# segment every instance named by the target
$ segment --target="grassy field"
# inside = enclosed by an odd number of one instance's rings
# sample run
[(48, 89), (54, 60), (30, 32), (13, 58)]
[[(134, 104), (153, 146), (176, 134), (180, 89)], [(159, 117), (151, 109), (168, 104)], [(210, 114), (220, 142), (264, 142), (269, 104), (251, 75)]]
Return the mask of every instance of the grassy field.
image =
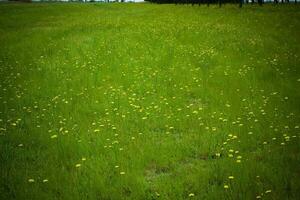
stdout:
[(0, 199), (47, 200), (61, 199), (79, 200), (88, 199), (111, 200), (133, 199), (138, 200), (162, 199), (166, 200), (189, 199), (298, 199), (300, 195), (300, 11), (300, 5), (283, 5), (247, 6), (241, 9), (231, 4), (221, 8), (201, 6), (138, 4), (44, 4), (0, 4)]

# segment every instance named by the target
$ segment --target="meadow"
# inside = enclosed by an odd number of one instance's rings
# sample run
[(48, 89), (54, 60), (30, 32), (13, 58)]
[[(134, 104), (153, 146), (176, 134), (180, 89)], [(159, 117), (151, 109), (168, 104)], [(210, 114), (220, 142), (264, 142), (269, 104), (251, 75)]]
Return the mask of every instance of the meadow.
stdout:
[(81, 200), (88, 199), (111, 200), (126, 200), (239, 199), (299, 199), (300, 195), (300, 16), (300, 5), (248, 5), (240, 9), (235, 5), (209, 6), (137, 4), (23, 3), (1, 3), (0, 11), (0, 199), (47, 200)]

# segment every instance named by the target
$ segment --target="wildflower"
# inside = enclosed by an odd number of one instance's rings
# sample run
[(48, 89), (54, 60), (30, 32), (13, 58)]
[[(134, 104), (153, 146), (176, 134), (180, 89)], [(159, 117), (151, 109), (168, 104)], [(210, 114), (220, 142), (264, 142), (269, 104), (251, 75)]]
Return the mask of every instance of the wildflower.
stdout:
[(52, 134), (51, 139), (57, 138), (59, 136), (55, 135), (53, 135)]
[(271, 193), (273, 191), (271, 190), (267, 190), (265, 191), (266, 195), (267, 193)]
[(194, 197), (196, 195), (194, 193), (190, 193), (189, 196), (190, 197)]
[(80, 165), (79, 163), (74, 166), (77, 168), (81, 167), (81, 163)]
[(36, 181), (35, 180), (31, 178), (27, 180), (29, 181), (28, 182), (32, 183)]
[(228, 179), (234, 179), (234, 176), (229, 176)]
[(224, 185), (224, 189), (228, 189), (230, 187), (228, 185)]
[(125, 175), (125, 172), (123, 171), (119, 173), (121, 174), (119, 175)]
[(43, 182), (44, 183), (48, 182), (48, 179), (44, 179)]

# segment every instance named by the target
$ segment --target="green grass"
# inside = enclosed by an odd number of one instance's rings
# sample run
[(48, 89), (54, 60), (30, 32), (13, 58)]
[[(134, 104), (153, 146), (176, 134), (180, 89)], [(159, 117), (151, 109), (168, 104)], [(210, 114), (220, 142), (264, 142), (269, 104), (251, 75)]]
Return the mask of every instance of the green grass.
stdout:
[(171, 200), (182, 199), (288, 199), (297, 199), (300, 195), (300, 11), (299, 5), (282, 5), (246, 6), (241, 9), (234, 5), (227, 5), (223, 8), (200, 6), (137, 4), (38, 4), (0, 4), (0, 199), (49, 200), (60, 199), (75, 200), (92, 199), (109, 200), (134, 199), (138, 200), (157, 199)]

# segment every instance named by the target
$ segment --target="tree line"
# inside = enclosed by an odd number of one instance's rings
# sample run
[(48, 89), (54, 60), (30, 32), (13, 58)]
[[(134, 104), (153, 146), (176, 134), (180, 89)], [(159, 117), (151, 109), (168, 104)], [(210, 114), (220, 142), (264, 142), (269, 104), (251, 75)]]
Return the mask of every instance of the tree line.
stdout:
[[(209, 6), (211, 4), (218, 4), (221, 8), (222, 4), (230, 3), (233, 4), (239, 4), (239, 8), (240, 6), (241, 8), (244, 3), (248, 4), (248, 3), (252, 4), (257, 3), (260, 5), (262, 5), (265, 3), (264, 0), (144, 0), (146, 1), (154, 3), (163, 4), (184, 4), (199, 5), (199, 6), (202, 4)], [(277, 4), (280, 3), (290, 3), (290, 0), (273, 0), (273, 3)], [(297, 0), (292, 1), (297, 4)], [(268, 3), (271, 1), (267, 1)]]

